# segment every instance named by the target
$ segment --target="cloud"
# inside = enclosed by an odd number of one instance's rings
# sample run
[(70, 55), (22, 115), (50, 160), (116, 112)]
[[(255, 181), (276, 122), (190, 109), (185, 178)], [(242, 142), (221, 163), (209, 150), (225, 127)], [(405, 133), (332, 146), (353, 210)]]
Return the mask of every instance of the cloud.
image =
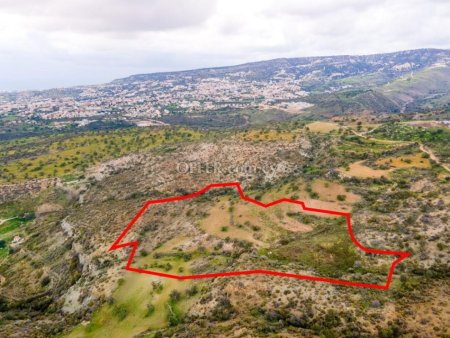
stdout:
[(176, 29), (198, 25), (208, 19), (214, 10), (216, 4), (216, 0), (131, 0), (127, 1), (119, 0), (66, 0), (62, 1), (54, 0), (42, 0), (38, 1), (30, 0), (2, 0), (0, 4), (0, 9), (16, 14), (28, 16), (32, 22), (42, 29), (57, 31), (61, 30), (76, 31), (86, 33), (109, 32), (129, 32), (158, 31)]
[(350, 9), (357, 12), (365, 11), (371, 7), (382, 5), (386, 0), (372, 1), (374, 0), (342, 0), (338, 1), (332, 0), (316, 0), (314, 1), (291, 1), (277, 2), (273, 1), (273, 4), (264, 12), (268, 15), (283, 15), (307, 17), (309, 18), (314, 17), (322, 17), (331, 13), (332, 14), (337, 15), (341, 12)]
[(316, 0), (312, 1), (286, 0), (79, 0), (0, 0), (0, 89), (33, 88), (102, 82), (136, 73), (226, 65), (282, 57), (347, 54), (366, 54), (427, 47), (450, 48), (450, 4), (444, 0)]

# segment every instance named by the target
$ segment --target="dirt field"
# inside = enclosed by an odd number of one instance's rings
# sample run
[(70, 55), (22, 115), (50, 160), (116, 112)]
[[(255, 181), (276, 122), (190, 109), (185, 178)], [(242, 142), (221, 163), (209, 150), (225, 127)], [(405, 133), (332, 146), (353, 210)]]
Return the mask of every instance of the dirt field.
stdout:
[(201, 228), (209, 234), (221, 238), (227, 237), (247, 240), (259, 246), (264, 246), (266, 242), (273, 238), (278, 234), (282, 229), (295, 232), (307, 232), (312, 230), (311, 226), (302, 223), (288, 216), (288, 212), (294, 212), (301, 211), (301, 207), (291, 204), (285, 203), (265, 209), (244, 201), (240, 201), (233, 204), (224, 199), (208, 210), (209, 216), (200, 222)]
[(308, 127), (310, 131), (315, 132), (327, 133), (331, 131), (339, 129), (339, 125), (329, 122), (314, 122), (307, 125), (305, 126)]
[(429, 168), (431, 165), (429, 160), (421, 156), (421, 154), (416, 154), (414, 155), (406, 155), (399, 157), (390, 157), (382, 159), (376, 161), (375, 164), (382, 166), (386, 166), (386, 169), (374, 169), (364, 165), (364, 161), (358, 161), (353, 163), (349, 165), (349, 170), (347, 170), (340, 168), (337, 170), (345, 176), (353, 176), (363, 178), (379, 178), (383, 176), (388, 176), (390, 172), (396, 169), (403, 168), (411, 167), (422, 168)]
[[(243, 224), (247, 222), (262, 228), (263, 226), (257, 215), (255, 208), (247, 203), (244, 206), (239, 203), (233, 207), (234, 211), (230, 211), (231, 205), (230, 201), (226, 199), (222, 199), (220, 202), (208, 210), (208, 217), (202, 220), (200, 223), (201, 228), (208, 234), (221, 238), (225, 238), (227, 237), (246, 240), (259, 246), (264, 245), (262, 240), (256, 238), (254, 232), (250, 227), (246, 226), (244, 228)], [(270, 234), (269, 229), (260, 229), (261, 239), (266, 239)]]
[(429, 160), (421, 156), (421, 154), (416, 154), (414, 155), (407, 155), (399, 157), (390, 157), (376, 161), (376, 164), (383, 165), (387, 165), (396, 169), (399, 168), (411, 167), (424, 168), (429, 168), (431, 165)]
[(336, 202), (338, 198), (338, 195), (345, 196), (345, 200), (348, 204), (352, 204), (358, 202), (361, 197), (351, 192), (346, 191), (345, 187), (339, 184), (320, 179), (313, 182), (312, 187), (313, 191), (318, 193), (320, 197), (320, 200), (325, 201), (332, 202)]

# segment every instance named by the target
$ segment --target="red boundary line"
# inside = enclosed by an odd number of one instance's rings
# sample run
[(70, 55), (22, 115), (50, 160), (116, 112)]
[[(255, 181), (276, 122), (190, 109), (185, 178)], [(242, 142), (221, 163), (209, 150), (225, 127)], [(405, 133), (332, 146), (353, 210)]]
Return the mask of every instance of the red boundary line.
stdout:
[[(126, 265), (125, 269), (129, 271), (152, 275), (181, 280), (223, 277), (258, 274), (263, 274), (329, 283), (342, 285), (385, 290), (389, 288), (396, 265), (411, 254), (406, 252), (383, 250), (368, 248), (358, 242), (353, 232), (350, 217), (350, 213), (316, 208), (307, 207), (303, 201), (284, 198), (268, 203), (263, 203), (254, 199), (245, 196), (239, 182), (228, 182), (211, 184), (196, 192), (191, 194), (155, 200), (148, 200), (127, 226), (122, 232), (109, 249), (109, 251), (131, 246), (132, 250)], [(385, 255), (400, 256), (391, 265), (387, 279), (384, 285), (357, 282), (334, 279), (268, 270), (252, 270), (236, 271), (190, 275), (177, 275), (148, 270), (140, 269), (131, 267), (133, 259), (139, 244), (137, 241), (123, 243), (119, 243), (150, 205), (190, 199), (198, 196), (213, 188), (219, 188), (221, 187), (234, 187), (238, 190), (240, 197), (244, 200), (265, 208), (273, 206), (284, 202), (296, 204), (300, 205), (304, 211), (309, 211), (342, 216), (346, 217), (348, 231), (350, 235), (351, 239), (358, 248), (368, 253), (380, 254)]]

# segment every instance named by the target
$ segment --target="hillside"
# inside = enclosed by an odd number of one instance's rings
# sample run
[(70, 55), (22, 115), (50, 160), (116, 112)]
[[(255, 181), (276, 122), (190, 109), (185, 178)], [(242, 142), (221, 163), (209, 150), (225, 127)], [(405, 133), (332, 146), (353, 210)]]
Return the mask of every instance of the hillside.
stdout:
[[(446, 50), (426, 49), (421, 49), (382, 54), (366, 55), (355, 55), (291, 58), (279, 59), (249, 63), (240, 65), (174, 72), (144, 74), (134, 75), (113, 81), (113, 83), (129, 83), (137, 81), (160, 80), (175, 79), (187, 76), (195, 78), (221, 77), (237, 75), (239, 73), (248, 80), (266, 80), (292, 76), (306, 81), (307, 85), (314, 89), (314, 82), (320, 83), (320, 87), (331, 86), (333, 81), (363, 75), (378, 74), (386, 77), (381, 83), (402, 74), (419, 70), (430, 66), (436, 63), (448, 62), (450, 57), (450, 51)], [(369, 86), (377, 84), (377, 80), (366, 84)]]
[[(316, 95), (314, 99), (305, 99), (319, 107), (314, 111), (334, 110), (338, 112), (365, 110), (370, 110), (378, 112), (396, 112), (404, 109), (406, 105), (413, 107), (416, 102), (430, 99), (430, 95), (436, 96), (448, 95), (450, 76), (450, 50), (423, 49), (383, 54), (356, 56), (336, 56), (278, 59), (251, 63), (234, 66), (174, 72), (132, 75), (112, 82), (123, 85), (154, 80), (171, 80), (176, 81), (186, 77), (193, 79), (222, 78), (228, 77), (253, 81), (275, 81), (290, 77), (300, 81), (302, 89)], [(433, 109), (445, 107), (448, 101), (443, 104), (435, 104)], [(371, 90), (369, 95), (356, 95), (362, 92), (364, 94)], [(337, 93), (332, 95), (327, 92)], [(319, 95), (320, 100), (316, 99)]]
[(101, 85), (0, 94), (0, 337), (126, 337), (154, 338), (231, 337), (448, 337), (449, 292), (450, 122), (449, 50), (424, 49), (366, 56), (340, 56), (279, 59), (235, 66), (166, 73), (136, 75)]
[(234, 66), (162, 73), (136, 75), (99, 85), (62, 88), (40, 91), (0, 93), (0, 139), (6, 139), (50, 133), (54, 130), (94, 130), (120, 127), (160, 125), (181, 125), (197, 127), (220, 128), (257, 125), (261, 123), (309, 118), (326, 118), (365, 111), (378, 114), (402, 112), (411, 113), (420, 111), (425, 112), (449, 109), (450, 50), (420, 49), (375, 55), (310, 57), (270, 60)]
[[(448, 100), (450, 84), (450, 68), (445, 64), (436, 63), (419, 71), (404, 75), (388, 83), (381, 87), (381, 92), (402, 106), (403, 110), (412, 111), (424, 108), (427, 103), (436, 102), (440, 99), (440, 103), (442, 108), (448, 107), (449, 102)], [(436, 104), (434, 106), (440, 106)]]
[[(285, 122), (242, 130), (221, 131), (180, 129), (164, 126), (52, 135), (44, 139), (28, 138), (0, 143), (2, 152), (8, 155), (2, 178), (11, 182), (1, 185), (3, 199), (0, 204), (0, 335), (7, 337), (102, 337), (114, 335), (125, 337), (253, 336), (262, 337), (272, 334), (292, 336), (392, 336), (392, 332), (404, 335), (432, 336), (449, 334), (445, 326), (449, 303), (445, 301), (448, 253), (447, 236), (449, 172), (422, 150), (422, 143), (444, 161), (450, 132), (440, 124), (419, 126), (404, 122), (387, 122), (378, 117), (366, 115), (365, 119), (357, 121)], [(146, 201), (193, 193), (212, 182), (240, 182), (246, 195), (265, 204), (283, 197), (302, 201), (309, 207), (350, 212), (356, 238), (366, 247), (409, 252), (411, 256), (396, 266), (389, 290), (382, 291), (264, 275), (181, 281), (135, 273), (124, 269), (130, 254), (130, 249), (107, 251)], [(262, 269), (379, 285), (385, 285), (391, 259), (359, 250), (350, 239), (344, 220), (307, 213), (285, 204), (260, 211), (257, 206), (242, 201), (233, 190), (215, 191), (203, 195), (194, 205), (187, 200), (150, 207), (125, 241), (138, 240), (140, 244), (131, 267), (174, 275), (205, 274), (224, 271)]]

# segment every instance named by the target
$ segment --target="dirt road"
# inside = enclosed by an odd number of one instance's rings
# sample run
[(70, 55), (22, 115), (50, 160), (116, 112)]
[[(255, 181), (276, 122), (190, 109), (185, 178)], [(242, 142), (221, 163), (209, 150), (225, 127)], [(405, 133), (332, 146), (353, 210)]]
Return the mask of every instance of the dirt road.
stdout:
[(6, 222), (13, 219), (18, 218), (16, 217), (18, 216), (7, 219), (0, 219), (0, 226)]
[(422, 144), (420, 144), (420, 150), (428, 154), (432, 160), (439, 164), (440, 165), (446, 170), (449, 172), (450, 172), (450, 167), (447, 165), (441, 162), (437, 156), (436, 156), (432, 150), (426, 147)]

